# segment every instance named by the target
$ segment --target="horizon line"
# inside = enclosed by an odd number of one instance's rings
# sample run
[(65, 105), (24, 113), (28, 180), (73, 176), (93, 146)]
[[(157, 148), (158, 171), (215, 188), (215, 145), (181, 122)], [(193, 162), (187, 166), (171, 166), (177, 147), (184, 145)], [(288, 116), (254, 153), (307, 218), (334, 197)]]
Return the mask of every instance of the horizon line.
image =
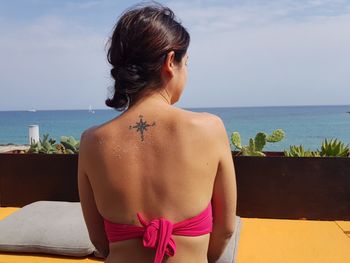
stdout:
[[(267, 105), (247, 106), (210, 106), (204, 107), (206, 106), (198, 107), (178, 107), (176, 108), (191, 109), (197, 109), (218, 108), (254, 108), (283, 107), (311, 107), (330, 106), (328, 107), (337, 106), (350, 106), (350, 104), (305, 104), (301, 105)], [(74, 109), (68, 109), (70, 108), (64, 109), (37, 109), (29, 108), (31, 109), (21, 110), (0, 110), (0, 112), (17, 111), (33, 111), (31, 110), (39, 111), (62, 111), (75, 110), (80, 111), (84, 110), (89, 111), (89, 109), (82, 108)], [(122, 113), (124, 111), (117, 111), (116, 109), (110, 108), (92, 108), (92, 110), (110, 110)]]

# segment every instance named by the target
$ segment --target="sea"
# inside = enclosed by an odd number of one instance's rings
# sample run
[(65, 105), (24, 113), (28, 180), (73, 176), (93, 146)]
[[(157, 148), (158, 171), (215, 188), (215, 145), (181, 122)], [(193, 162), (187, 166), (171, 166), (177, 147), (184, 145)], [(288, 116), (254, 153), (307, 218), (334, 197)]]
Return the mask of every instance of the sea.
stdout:
[[(285, 133), (285, 137), (282, 141), (275, 143), (268, 143), (263, 150), (270, 151), (282, 151), (289, 148), (292, 145), (303, 145), (305, 149), (315, 150), (321, 147), (322, 142), (326, 139), (333, 139), (337, 138), (346, 144), (350, 144), (350, 105), (335, 106), (284, 106), (262, 107), (224, 107), (202, 108), (184, 108), (184, 109), (197, 112), (207, 112), (220, 116), (224, 123), (227, 133), (230, 139), (232, 132), (236, 131), (240, 133), (243, 145), (248, 144), (249, 138), (253, 138), (259, 132), (264, 132), (269, 134), (276, 129), (283, 129)], [(47, 110), (25, 111), (0, 111), (0, 145), (17, 144), (29, 144), (28, 125), (39, 125), (39, 129), (40, 139), (45, 134), (49, 134), (49, 137), (59, 141), (62, 136), (72, 136), (79, 141), (82, 132), (86, 129), (92, 126), (101, 124), (121, 114), (122, 113), (112, 109), (85, 109), (83, 110)], [(231, 147), (234, 150), (233, 144)]]

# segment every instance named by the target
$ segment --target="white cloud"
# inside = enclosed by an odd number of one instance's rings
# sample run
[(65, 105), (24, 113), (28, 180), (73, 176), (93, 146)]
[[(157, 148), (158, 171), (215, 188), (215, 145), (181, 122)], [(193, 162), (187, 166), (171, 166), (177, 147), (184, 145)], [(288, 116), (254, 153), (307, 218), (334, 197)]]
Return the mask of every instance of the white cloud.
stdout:
[(0, 96), (0, 104), (3, 109), (12, 105), (19, 109), (24, 109), (32, 107), (37, 108), (39, 104), (41, 108), (79, 108), (86, 107), (90, 104), (95, 105), (98, 97), (100, 102), (105, 99), (109, 82), (104, 50), (105, 37), (89, 31), (89, 29), (54, 16), (45, 16), (28, 25), (14, 26), (9, 25), (0, 27), (0, 33), (2, 37), (0, 44), (0, 70), (2, 74), (0, 81), (1, 93), (7, 96)]
[[(191, 33), (189, 73), (189, 81), (179, 105), (185, 107), (270, 105), (335, 104), (348, 104), (350, 100), (350, 92), (348, 86), (350, 82), (348, 71), (350, 67), (350, 34), (347, 33), (350, 27), (350, 5), (345, 1), (285, 1), (245, 1), (244, 4), (226, 3), (215, 1), (177, 1), (167, 2)], [(0, 25), (0, 109), (17, 109), (38, 108), (45, 109), (68, 108), (86, 108), (91, 104), (95, 108), (104, 108), (104, 100), (107, 94), (107, 87), (111, 84), (104, 46), (107, 37), (105, 33), (111, 29), (90, 27), (77, 18), (73, 19), (59, 13), (55, 15), (47, 14), (27, 23), (7, 23), (5, 18)], [(64, 8), (79, 10), (110, 7), (113, 2), (106, 0), (81, 3), (73, 2)]]
[[(348, 104), (350, 100), (350, 92), (348, 88), (350, 77), (347, 72), (350, 65), (350, 34), (346, 34), (350, 25), (350, 15), (345, 13), (328, 15), (321, 12), (301, 15), (295, 13), (308, 9), (310, 5), (305, 5), (294, 2), (294, 4), (281, 6), (267, 5), (268, 6), (210, 7), (195, 6), (191, 9), (185, 4), (177, 4), (174, 8), (175, 12), (182, 18), (185, 26), (189, 24), (194, 25), (190, 28), (192, 39), (190, 50), (190, 76), (188, 86), (184, 94), (183, 105), (190, 104), (194, 106), (296, 105), (329, 104)], [(319, 1), (316, 5), (327, 5), (326, 1)]]
[(350, 3), (344, 0), (334, 1), (327, 0), (307, 1), (293, 1), (246, 1), (238, 5), (234, 2), (212, 5), (206, 5), (199, 3), (194, 3), (190, 1), (169, 1), (168, 4), (183, 21), (185, 23), (191, 25), (191, 29), (198, 30), (204, 32), (212, 32), (218, 30), (235, 29), (239, 28), (260, 27), (275, 23), (298, 23), (318, 17), (324, 17), (344, 15), (349, 14)]
[(69, 2), (66, 4), (66, 8), (73, 9), (88, 9), (93, 8), (97, 6), (101, 6), (105, 1), (97, 0), (91, 0), (93, 1), (76, 2)]

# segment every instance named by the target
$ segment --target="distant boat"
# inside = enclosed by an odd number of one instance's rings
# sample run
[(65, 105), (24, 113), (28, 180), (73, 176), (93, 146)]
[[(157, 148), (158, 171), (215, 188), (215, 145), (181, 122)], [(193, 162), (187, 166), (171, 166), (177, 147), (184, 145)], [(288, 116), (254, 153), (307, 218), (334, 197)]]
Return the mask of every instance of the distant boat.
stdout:
[(92, 108), (91, 104), (89, 107), (89, 112), (94, 114), (95, 112)]
[(36, 110), (34, 109), (29, 109), (26, 111), (31, 112), (36, 112)]

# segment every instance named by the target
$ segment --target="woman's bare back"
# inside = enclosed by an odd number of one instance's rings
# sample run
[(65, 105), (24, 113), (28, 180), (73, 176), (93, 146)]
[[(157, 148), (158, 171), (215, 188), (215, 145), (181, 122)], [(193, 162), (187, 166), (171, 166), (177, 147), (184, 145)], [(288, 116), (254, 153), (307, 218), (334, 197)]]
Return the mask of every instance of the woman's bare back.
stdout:
[[(170, 106), (147, 105), (142, 104), (125, 112), (116, 118), (89, 131), (89, 159), (87, 171), (90, 180), (98, 210), (103, 217), (115, 223), (139, 225), (136, 213), (140, 212), (148, 220), (155, 218), (164, 217), (175, 223), (194, 216), (203, 211), (211, 200), (214, 182), (219, 160), (219, 149), (215, 149), (215, 117), (207, 113), (199, 113), (187, 111)], [(110, 252), (106, 262), (153, 262), (155, 251), (142, 246), (142, 238), (110, 243)], [(207, 250), (209, 242), (209, 234), (196, 237), (173, 236), (176, 243), (177, 249), (175, 256), (168, 259), (168, 262), (207, 262)]]

